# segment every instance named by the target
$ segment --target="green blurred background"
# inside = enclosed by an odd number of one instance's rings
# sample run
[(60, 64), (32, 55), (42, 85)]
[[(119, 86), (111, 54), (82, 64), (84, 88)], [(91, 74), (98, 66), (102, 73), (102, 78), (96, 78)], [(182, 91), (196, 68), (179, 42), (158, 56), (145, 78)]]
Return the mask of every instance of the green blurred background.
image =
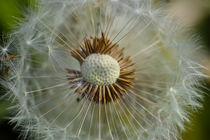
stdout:
[[(206, 67), (210, 69), (210, 0), (162, 0), (165, 4), (164, 6), (168, 7), (171, 12), (177, 16), (180, 16), (183, 20), (184, 24), (190, 26), (197, 32), (205, 46), (205, 52), (201, 54), (202, 62)], [(210, 91), (206, 89), (201, 89), (205, 92), (205, 96), (203, 101), (201, 101), (204, 107), (191, 115), (191, 122), (186, 125), (186, 132), (184, 132), (182, 136), (184, 140), (210, 140)], [(13, 26), (17, 24), (17, 17), (23, 17), (22, 13), (23, 13), (22, 9), (32, 4), (27, 0), (0, 0), (0, 46), (6, 41), (4, 36), (11, 31)], [(14, 125), (10, 124), (8, 119), (7, 119), (10, 115), (7, 109), (10, 105), (9, 101), (1, 99), (0, 102), (0, 140), (14, 140), (18, 139), (19, 135), (18, 131), (13, 129)], [(204, 82), (205, 86), (210, 89), (210, 79), (206, 79)], [(0, 96), (5, 95), (5, 90), (0, 86)], [(203, 72), (210, 76), (210, 72), (207, 70)]]

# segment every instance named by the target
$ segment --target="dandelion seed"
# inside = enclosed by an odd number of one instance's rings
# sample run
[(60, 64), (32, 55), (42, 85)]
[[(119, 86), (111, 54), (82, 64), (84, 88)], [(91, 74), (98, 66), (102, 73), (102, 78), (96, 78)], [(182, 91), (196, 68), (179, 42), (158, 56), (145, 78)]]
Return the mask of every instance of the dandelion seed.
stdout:
[(170, 18), (160, 10), (153, 9), (152, 1), (148, 0), (134, 0), (130, 1), (124, 0), (102, 0), (98, 1), (94, 0), (80, 0), (76, 1), (72, 0), (54, 0), (46, 1), (38, 0), (38, 11), (33, 11), (29, 10), (29, 14), (25, 18), (24, 22), (19, 25), (19, 29), (12, 36), (14, 43), (9, 46), (17, 49), (16, 59), (8, 75), (8, 79), (10, 79), (6, 85), (11, 91), (17, 104), (14, 108), (17, 112), (15, 117), (12, 118), (12, 122), (16, 122), (17, 126), (21, 126), (23, 130), (23, 135), (29, 139), (51, 139), (56, 140), (60, 139), (65, 140), (71, 139), (108, 140), (127, 140), (131, 139), (140, 140), (168, 140), (178, 139), (179, 135), (178, 129), (184, 130), (183, 123), (187, 118), (186, 107), (199, 107), (197, 100), (202, 97), (195, 86), (199, 85), (198, 80), (203, 76), (197, 69), (201, 67), (192, 60), (196, 45), (188, 35), (178, 32), (174, 20)]

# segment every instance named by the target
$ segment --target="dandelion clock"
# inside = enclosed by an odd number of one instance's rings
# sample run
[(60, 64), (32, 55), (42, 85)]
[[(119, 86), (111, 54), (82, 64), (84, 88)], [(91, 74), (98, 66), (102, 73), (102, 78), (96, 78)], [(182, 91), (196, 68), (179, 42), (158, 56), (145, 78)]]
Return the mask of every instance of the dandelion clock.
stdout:
[(38, 0), (34, 9), (30, 8), (25, 13), (25, 18), (21, 19), (19, 25), (11, 36), (11, 41), (7, 46), (15, 51), (15, 56), (12, 60), (11, 67), (6, 77), (7, 81), (4, 85), (9, 89), (8, 95), (12, 97), (15, 104), (12, 108), (15, 115), (11, 119), (21, 131), (23, 138), (27, 139), (48, 140), (175, 140), (179, 138), (179, 133), (184, 130), (183, 122), (188, 120), (188, 114), (187, 109), (199, 107), (197, 100), (202, 97), (197, 87), (199, 85), (198, 81), (204, 76), (198, 70), (201, 66), (194, 61), (194, 53), (199, 47), (192, 36), (189, 37), (188, 33), (184, 33), (184, 29), (180, 30), (174, 19), (167, 14), (166, 10), (154, 8), (153, 1), (146, 0), (49, 0)]

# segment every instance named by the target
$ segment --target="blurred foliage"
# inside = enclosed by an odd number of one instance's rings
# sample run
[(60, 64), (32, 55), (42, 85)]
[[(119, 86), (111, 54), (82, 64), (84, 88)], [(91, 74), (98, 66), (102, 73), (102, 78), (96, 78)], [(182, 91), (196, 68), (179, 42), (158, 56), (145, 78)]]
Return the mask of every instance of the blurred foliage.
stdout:
[(210, 24), (210, 14), (209, 12), (206, 16), (205, 14), (205, 18), (203, 18), (203, 21), (202, 19), (198, 25), (197, 24), (197, 29), (202, 39), (204, 40), (205, 46), (207, 50), (209, 55), (210, 55), (210, 26), (209, 28)]
[(7, 0), (1, 0), (0, 5), (0, 12), (1, 14), (0, 19), (0, 23), (1, 29), (4, 29), (2, 30), (7, 31), (9, 27), (9, 24), (10, 26), (13, 22), (14, 23), (13, 17), (11, 16), (18, 16), (19, 12), (17, 7), (15, 3), (14, 4), (15, 0), (11, 0), (5, 1)]
[(11, 31), (12, 24), (13, 25), (15, 25), (16, 21), (15, 17), (21, 17), (22, 9), (23, 9), (29, 5), (31, 4), (30, 0), (0, 0), (0, 32), (6, 32)]
[(8, 108), (10, 104), (8, 101), (5, 101), (1, 100), (0, 105), (0, 125), (4, 120), (6, 115), (7, 117), (8, 114), (7, 108)]
[(196, 112), (191, 115), (191, 122), (187, 124), (186, 125), (186, 132), (183, 133), (183, 140), (209, 140), (210, 138), (210, 109), (209, 111), (210, 105), (210, 90), (209, 92), (210, 87), (210, 83), (206, 83), (205, 88), (206, 86), (205, 90), (203, 87), (202, 91), (206, 94), (204, 96), (204, 100), (202, 101), (201, 102), (203, 106), (203, 107)]
[[(203, 108), (199, 110), (195, 113), (191, 115), (191, 123), (187, 124), (186, 125), (186, 132), (183, 133), (183, 139), (186, 140), (209, 140), (210, 138), (210, 109), (209, 111), (210, 105), (210, 91), (205, 89), (202, 90), (206, 93), (203, 102), (202, 100)], [(6, 34), (12, 30), (12, 26), (16, 24), (16, 17), (22, 17), (22, 10), (26, 7), (31, 4), (31, 0), (0, 0), (0, 46), (3, 42), (1, 39), (4, 34)], [(18, 133), (13, 130), (13, 126), (9, 123), (7, 119), (5, 119), (8, 114), (8, 113), (7, 109), (10, 104), (9, 102), (4, 100), (0, 100), (0, 138), (6, 140), (14, 140), (18, 139)], [(209, 54), (210, 56), (210, 27), (209, 29), (210, 21), (210, 10), (206, 12), (207, 14), (199, 23), (196, 28), (199, 34), (203, 40), (208, 49)], [(206, 87), (210, 89), (210, 83), (207, 82), (207, 86)], [(4, 90), (0, 89), (1, 94), (2, 96)], [(172, 0), (165, 0), (169, 2)]]

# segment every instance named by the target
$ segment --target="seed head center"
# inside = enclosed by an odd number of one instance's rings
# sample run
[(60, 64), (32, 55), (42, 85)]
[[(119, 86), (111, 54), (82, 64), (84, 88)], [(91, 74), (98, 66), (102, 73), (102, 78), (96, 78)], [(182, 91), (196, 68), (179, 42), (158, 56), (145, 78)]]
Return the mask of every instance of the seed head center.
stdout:
[(82, 64), (81, 69), (82, 76), (84, 79), (86, 81), (95, 85), (107, 85), (115, 83), (120, 74), (120, 68), (119, 64), (115, 59), (108, 55), (98, 54), (92, 54), (88, 56)]

